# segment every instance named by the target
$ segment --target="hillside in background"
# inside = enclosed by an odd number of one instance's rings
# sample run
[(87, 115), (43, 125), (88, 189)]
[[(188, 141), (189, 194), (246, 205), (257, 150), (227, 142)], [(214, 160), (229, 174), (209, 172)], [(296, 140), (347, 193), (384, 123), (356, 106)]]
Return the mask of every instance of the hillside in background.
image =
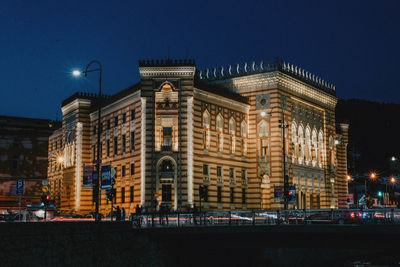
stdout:
[(336, 109), (337, 122), (346, 122), (350, 123), (349, 132), (348, 159), (349, 174), (361, 174), (366, 172), (375, 171), (380, 175), (389, 175), (394, 174), (396, 167), (391, 161), (391, 157), (395, 156), (397, 160), (397, 167), (400, 154), (400, 142), (399, 133), (400, 117), (400, 104), (384, 103), (373, 102), (364, 100), (354, 99), (347, 100), (339, 99)]

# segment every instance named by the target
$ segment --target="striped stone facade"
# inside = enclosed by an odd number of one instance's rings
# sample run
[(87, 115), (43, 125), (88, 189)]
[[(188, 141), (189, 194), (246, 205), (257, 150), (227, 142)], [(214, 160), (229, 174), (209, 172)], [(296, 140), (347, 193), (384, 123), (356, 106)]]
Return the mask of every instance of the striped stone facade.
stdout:
[[(347, 173), (346, 158), (347, 135), (348, 125), (342, 123), (338, 132), (335, 125), (335, 107), (337, 100), (333, 86), (283, 61), (268, 64), (236, 66), (236, 72), (231, 68), (201, 72), (197, 71), (193, 61), (176, 62), (169, 60), (165, 62), (139, 62), (140, 83), (102, 100), (101, 123), (101, 164), (116, 167), (116, 205), (126, 208), (128, 215), (138, 205), (145, 205), (150, 211), (165, 206), (174, 211), (200, 205), (199, 186), (205, 186), (206, 195), (201, 208), (210, 210), (251, 209), (283, 209), (279, 191), (283, 186), (283, 158), (289, 179), (289, 185), (296, 187), (296, 201), (291, 202), (288, 208), (330, 208), (347, 207), (346, 199), (347, 185), (345, 178)], [(55, 184), (53, 194), (60, 196), (61, 210), (66, 213), (71, 212), (86, 213), (93, 211), (92, 189), (82, 187), (83, 167), (93, 165), (96, 153), (98, 115), (97, 111), (98, 97), (78, 94), (63, 102), (63, 128), (50, 136), (49, 153), (60, 153), (64, 155), (63, 167), (55, 170), (49, 162), (49, 180)], [(111, 210), (102, 191), (100, 210), (104, 215)], [(285, 134), (285, 150), (283, 150), (283, 130)], [(54, 146), (55, 141), (61, 145)]]

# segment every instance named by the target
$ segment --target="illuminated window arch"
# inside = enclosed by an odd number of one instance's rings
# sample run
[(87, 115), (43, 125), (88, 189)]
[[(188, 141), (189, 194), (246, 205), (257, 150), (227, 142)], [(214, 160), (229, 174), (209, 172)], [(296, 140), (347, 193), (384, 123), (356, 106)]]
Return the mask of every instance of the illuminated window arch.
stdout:
[(206, 109), (203, 113), (203, 128), (205, 128), (209, 129), (210, 127), (210, 115), (208, 111)]
[(318, 135), (318, 158), (317, 160), (320, 167), (322, 167), (323, 154), (324, 148), (323, 131), (322, 133), (321, 129)]
[(222, 151), (223, 147), (223, 130), (224, 122), (223, 118), (221, 114), (218, 114), (216, 120), (216, 132), (217, 130), (216, 139), (216, 147), (217, 151)]
[(297, 155), (298, 161), (301, 165), (303, 163), (304, 159), (304, 137), (303, 126), (301, 125), (299, 125), (298, 130), (298, 148)]
[(203, 143), (204, 149), (208, 149), (210, 144), (210, 115), (206, 109), (203, 113), (202, 121), (203, 125)]
[(247, 137), (247, 125), (245, 121), (243, 120), (241, 123), (241, 136), (243, 137)]
[(313, 162), (316, 162), (317, 160), (318, 149), (317, 134), (315, 127), (312, 131), (311, 140), (311, 158)]
[(218, 115), (216, 119), (216, 131), (219, 132), (223, 132), (223, 126), (224, 122), (223, 118), (221, 114), (218, 114)]
[(229, 133), (233, 135), (235, 135), (236, 131), (236, 123), (234, 118), (232, 116), (229, 121)]
[(297, 156), (298, 145), (297, 136), (297, 125), (296, 125), (295, 121), (292, 122), (291, 131), (291, 145), (292, 153), (291, 153), (293, 158), (296, 158)]

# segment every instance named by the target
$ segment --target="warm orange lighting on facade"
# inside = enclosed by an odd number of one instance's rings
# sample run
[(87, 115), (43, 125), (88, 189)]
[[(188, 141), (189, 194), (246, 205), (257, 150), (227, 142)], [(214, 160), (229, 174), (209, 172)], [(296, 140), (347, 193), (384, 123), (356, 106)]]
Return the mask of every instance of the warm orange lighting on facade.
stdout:
[(346, 178), (347, 181), (350, 181), (351, 180), (351, 176), (349, 175), (347, 175)]

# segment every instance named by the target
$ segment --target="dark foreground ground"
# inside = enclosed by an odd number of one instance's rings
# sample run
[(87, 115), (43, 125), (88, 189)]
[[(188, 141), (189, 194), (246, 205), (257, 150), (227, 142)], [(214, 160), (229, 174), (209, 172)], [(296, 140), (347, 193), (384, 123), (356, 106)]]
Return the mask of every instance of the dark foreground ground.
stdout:
[(369, 263), (375, 266), (397, 266), (400, 261), (400, 226), (386, 225), (369, 226), (289, 225), (262, 227), (223, 227), (150, 229), (134, 230), (128, 222), (115, 223), (105, 222), (98, 224), (91, 222), (62, 222), (58, 223), (0, 223), (0, 266), (356, 266), (354, 262)]

